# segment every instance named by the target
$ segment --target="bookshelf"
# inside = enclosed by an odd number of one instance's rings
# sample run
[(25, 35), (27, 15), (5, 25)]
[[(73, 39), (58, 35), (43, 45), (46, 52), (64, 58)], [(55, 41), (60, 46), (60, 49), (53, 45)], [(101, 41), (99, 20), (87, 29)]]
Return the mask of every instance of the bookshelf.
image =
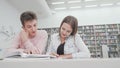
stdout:
[[(103, 56), (102, 49), (102, 45), (106, 45), (107, 46), (109, 50), (108, 53), (108, 57), (111, 58), (116, 57), (120, 57), (119, 54), (120, 56), (120, 43), (117, 42), (120, 41), (120, 40), (117, 40), (120, 39), (120, 37), (118, 38), (118, 34), (120, 35), (120, 24), (101, 24), (99, 25), (90, 25), (78, 26), (78, 35), (79, 33), (84, 42), (88, 47), (89, 51), (90, 49), (91, 57), (94, 58), (102, 58)], [(59, 28), (57, 27), (53, 28), (42, 28), (42, 29), (47, 31), (48, 33), (48, 42), (50, 39), (51, 34), (56, 33), (60, 32), (59, 31)], [(50, 43), (49, 41), (48, 44)]]

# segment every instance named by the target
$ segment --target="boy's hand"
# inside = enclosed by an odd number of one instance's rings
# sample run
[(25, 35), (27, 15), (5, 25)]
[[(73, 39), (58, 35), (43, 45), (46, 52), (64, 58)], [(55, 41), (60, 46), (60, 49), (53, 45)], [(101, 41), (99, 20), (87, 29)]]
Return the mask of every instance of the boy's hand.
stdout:
[(25, 43), (28, 39), (28, 31), (27, 33), (24, 29), (20, 32), (20, 36), (22, 43)]
[(39, 52), (38, 48), (33, 47), (30, 49), (26, 49), (22, 52), (29, 54), (40, 54), (40, 50)]

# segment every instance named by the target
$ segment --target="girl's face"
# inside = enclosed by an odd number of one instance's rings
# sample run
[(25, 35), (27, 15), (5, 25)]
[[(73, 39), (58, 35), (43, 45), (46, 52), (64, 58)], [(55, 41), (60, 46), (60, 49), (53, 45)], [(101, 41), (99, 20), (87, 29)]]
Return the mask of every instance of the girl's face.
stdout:
[(65, 38), (64, 39), (69, 36), (72, 32), (72, 28), (69, 24), (65, 23), (64, 22), (60, 29), (60, 34), (61, 38)]

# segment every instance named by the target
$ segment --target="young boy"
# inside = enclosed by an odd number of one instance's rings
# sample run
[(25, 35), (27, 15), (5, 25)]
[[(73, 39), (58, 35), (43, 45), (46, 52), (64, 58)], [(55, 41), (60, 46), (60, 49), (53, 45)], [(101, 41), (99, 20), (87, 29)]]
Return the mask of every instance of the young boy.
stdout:
[(30, 11), (26, 11), (28, 12), (23, 12), (20, 17), (21, 22), (22, 26), (22, 30), (21, 31), (18, 35), (18, 36), (15, 37), (13, 41), (13, 47), (8, 49), (7, 53), (8, 52), (11, 53), (11, 54), (17, 51), (18, 52), (23, 52), (29, 54), (43, 54), (45, 53), (45, 49), (47, 42), (48, 35), (46, 31), (44, 30), (37, 30), (37, 18), (36, 14)]

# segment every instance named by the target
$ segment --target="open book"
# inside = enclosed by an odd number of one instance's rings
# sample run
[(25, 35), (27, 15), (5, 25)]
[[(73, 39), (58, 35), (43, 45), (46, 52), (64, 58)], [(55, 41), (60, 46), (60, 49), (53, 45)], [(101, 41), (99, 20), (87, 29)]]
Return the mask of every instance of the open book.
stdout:
[(12, 53), (6, 56), (8, 58), (21, 58), (19, 57), (24, 58), (56, 58), (56, 57), (51, 55), (45, 54), (40, 55), (42, 54), (28, 54), (21, 52), (15, 52), (13, 53)]
[(49, 55), (43, 54), (45, 55), (37, 54), (31, 54), (21, 53), (21, 57), (26, 58), (55, 58), (55, 56)]

